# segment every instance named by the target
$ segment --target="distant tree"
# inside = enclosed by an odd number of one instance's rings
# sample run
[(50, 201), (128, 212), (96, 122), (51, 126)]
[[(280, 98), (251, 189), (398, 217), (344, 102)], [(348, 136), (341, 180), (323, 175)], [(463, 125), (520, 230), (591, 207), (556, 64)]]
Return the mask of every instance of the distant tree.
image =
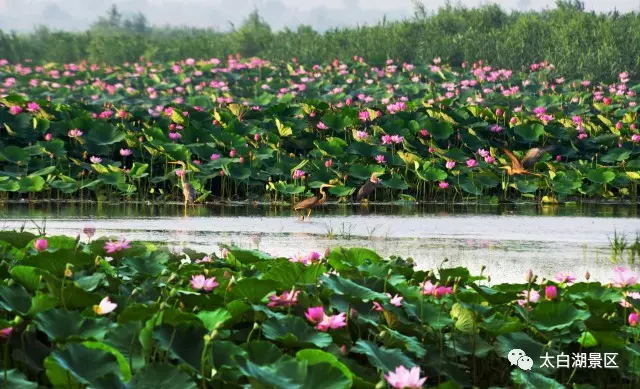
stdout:
[(585, 10), (585, 4), (583, 1), (579, 0), (556, 0), (556, 7), (561, 10), (574, 10), (582, 12)]

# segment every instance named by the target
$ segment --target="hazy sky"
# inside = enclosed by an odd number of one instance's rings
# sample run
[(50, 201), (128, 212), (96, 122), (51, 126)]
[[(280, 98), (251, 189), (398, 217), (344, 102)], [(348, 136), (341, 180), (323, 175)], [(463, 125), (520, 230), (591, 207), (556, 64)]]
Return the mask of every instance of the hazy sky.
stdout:
[[(0, 29), (5, 30), (31, 31), (35, 25), (45, 25), (58, 29), (72, 30), (85, 29), (100, 16), (105, 14), (108, 8), (113, 4), (117, 4), (124, 13), (142, 11), (153, 25), (185, 25), (201, 27), (213, 27), (223, 30), (228, 29), (230, 21), (238, 25), (250, 11), (257, 8), (264, 19), (275, 29), (280, 29), (286, 26), (293, 27), (300, 24), (308, 24), (321, 31), (334, 27), (361, 24), (372, 24), (382, 19), (385, 14), (390, 21), (413, 16), (413, 4), (411, 0), (0, 0)], [(640, 0), (585, 0), (587, 9), (604, 12), (614, 10), (627, 11), (640, 9)], [(552, 8), (556, 0), (498, 0), (493, 2), (501, 5), (507, 9), (537, 9)], [(446, 0), (422, 0), (429, 10), (434, 10), (443, 5)], [(467, 6), (476, 6), (491, 2), (480, 0), (467, 0), (463, 2)]]

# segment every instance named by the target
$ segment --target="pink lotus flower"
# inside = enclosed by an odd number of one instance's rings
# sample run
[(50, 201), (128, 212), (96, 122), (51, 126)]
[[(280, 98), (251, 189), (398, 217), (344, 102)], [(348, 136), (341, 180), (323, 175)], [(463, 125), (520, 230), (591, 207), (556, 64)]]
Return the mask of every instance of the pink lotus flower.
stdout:
[(329, 329), (336, 329), (341, 328), (346, 326), (346, 313), (343, 312), (337, 315), (333, 315), (329, 316), (325, 315), (322, 320), (315, 328), (320, 331), (325, 332)]
[(179, 133), (175, 132), (171, 132), (170, 134), (169, 132), (169, 138), (174, 141), (179, 139), (183, 136)]
[(635, 327), (638, 325), (639, 321), (639, 316), (636, 312), (632, 312), (628, 317), (628, 322), (631, 327)]
[(307, 312), (306, 311), (305, 316), (311, 323), (316, 324), (320, 323), (324, 318), (325, 316), (324, 307), (320, 306), (321, 307), (308, 307)]
[(385, 157), (382, 155), (377, 155), (375, 158), (376, 162), (380, 164), (384, 164), (386, 161), (385, 162)]
[(612, 281), (614, 286), (619, 287), (624, 287), (634, 285), (638, 282), (638, 275), (634, 272), (626, 268), (622, 267), (616, 267), (614, 272), (614, 276), (611, 281)]
[(291, 290), (292, 292), (287, 291), (283, 292), (283, 294), (279, 296), (274, 294), (269, 297), (270, 302), (266, 305), (269, 307), (289, 307), (294, 305), (297, 303), (297, 299), (300, 291)]
[(539, 300), (540, 296), (539, 292), (533, 289), (527, 291), (526, 290), (521, 292), (518, 296), (520, 296), (524, 298), (520, 300), (517, 300), (517, 303), (521, 306), (523, 306), (530, 302), (533, 303), (537, 302)]
[(451, 287), (440, 286), (436, 288), (435, 288), (433, 292), (433, 296), (438, 299), (443, 297), (447, 295), (453, 294), (453, 288)]
[(255, 135), (254, 133), (254, 139), (257, 143), (258, 142), (261, 140), (261, 135), (260, 133), (256, 133)]
[(196, 275), (198, 276), (193, 276), (190, 282), (191, 286), (194, 290), (203, 290), (208, 292), (212, 290), (220, 284), (215, 281), (215, 277), (207, 278), (203, 275)]
[(490, 127), (490, 131), (496, 133), (500, 133), (503, 129), (500, 125), (495, 124)]
[(484, 158), (488, 156), (489, 156), (489, 152), (487, 150), (483, 149), (478, 149), (478, 151), (477, 151), (480, 156)]
[(439, 183), (439, 188), (442, 189), (447, 189), (449, 187), (449, 183), (445, 181), (443, 181)]
[(454, 168), (456, 164), (455, 161), (447, 161), (445, 165), (447, 169), (452, 169)]
[(96, 156), (92, 156), (91, 158), (90, 156), (90, 162), (93, 164), (98, 164), (102, 162), (102, 159)]
[(111, 253), (117, 252), (128, 249), (131, 247), (129, 241), (122, 237), (119, 241), (114, 242), (110, 240), (109, 241), (105, 243), (104, 248), (106, 251), (106, 253), (112, 254)]
[(640, 143), (640, 135), (636, 134), (635, 134), (633, 135), (632, 135), (631, 139), (633, 143)]
[(11, 334), (13, 330), (13, 327), (9, 327), (1, 330), (0, 331), (0, 339), (7, 339)]
[(89, 237), (89, 238), (93, 237), (96, 231), (96, 228), (90, 225), (85, 225), (83, 229), (83, 233)]
[(397, 135), (393, 135), (392, 137), (391, 135), (391, 141), (394, 143), (398, 144), (403, 142), (404, 140), (405, 139), (401, 136)]
[(123, 156), (130, 156), (132, 154), (132, 150), (128, 149), (120, 149), (120, 155)]
[(365, 122), (370, 119), (370, 113), (366, 110), (359, 112), (359, 118), (361, 121), (365, 121)]
[(327, 130), (328, 128), (328, 126), (322, 122), (320, 122), (317, 124), (317, 128), (320, 130)]
[(558, 283), (563, 283), (572, 284), (576, 279), (571, 272), (560, 272), (556, 274), (555, 279)]
[(185, 173), (186, 172), (182, 169), (176, 169), (175, 173), (177, 177), (183, 177)]
[(382, 145), (392, 144), (392, 137), (389, 135), (383, 135), (381, 138)]
[(213, 161), (218, 160), (220, 158), (220, 154), (215, 154), (215, 153), (211, 155), (210, 159)]
[(383, 307), (377, 302), (375, 301), (373, 302), (374, 310), (378, 311), (382, 311), (384, 310)]
[(305, 172), (301, 170), (297, 169), (293, 172), (292, 177), (295, 180), (301, 178), (305, 176)]
[(357, 131), (355, 137), (358, 140), (364, 140), (368, 139), (369, 135), (366, 131)]
[(425, 295), (431, 295), (435, 289), (435, 285), (429, 280), (427, 280), (423, 285), (423, 289), (422, 293)]
[(489, 155), (488, 157), (487, 155), (484, 159), (486, 163), (491, 164), (495, 162), (495, 158)]
[(99, 315), (104, 315), (109, 313), (115, 310), (117, 306), (117, 304), (111, 302), (108, 296), (103, 298), (99, 304), (100, 305), (94, 305), (93, 308), (94, 312)]
[(548, 300), (553, 300), (557, 298), (557, 287), (553, 285), (548, 285), (550, 286), (546, 286), (545, 291), (545, 298)]
[(44, 137), (46, 141), (51, 141), (53, 139), (53, 135), (50, 133), (46, 133)]
[(385, 378), (391, 387), (398, 389), (415, 388), (421, 388), (428, 377), (420, 378), (420, 367), (416, 366), (409, 370), (402, 366), (397, 366), (394, 372), (390, 371), (388, 375), (385, 375)]
[(37, 103), (33, 102), (29, 102), (27, 105), (27, 111), (32, 112), (38, 111), (40, 108), (40, 107)]
[(402, 304), (403, 297), (397, 294), (394, 296), (393, 297), (388, 293), (385, 294), (389, 297), (392, 297), (390, 303), (395, 306), (401, 306)]
[(469, 168), (477, 166), (477, 161), (474, 159), (468, 159), (466, 162), (466, 164)]
[(233, 158), (236, 156), (236, 150), (234, 149), (232, 149), (229, 154), (230, 157)]
[(420, 135), (423, 137), (425, 137), (429, 136), (429, 132), (425, 129), (421, 129), (420, 131)]
[(83, 132), (78, 129), (73, 129), (69, 131), (68, 132), (68, 136), (72, 138), (74, 138), (79, 137), (83, 135)]
[(326, 168), (330, 168), (333, 164), (333, 161), (329, 159), (330, 160), (326, 160), (324, 165), (325, 165)]
[(22, 108), (20, 106), (14, 105), (16, 106), (11, 106), (9, 110), (12, 115), (17, 115), (22, 112)]
[(34, 242), (34, 247), (37, 251), (41, 252), (48, 249), (48, 242), (46, 239), (42, 238), (35, 240)]

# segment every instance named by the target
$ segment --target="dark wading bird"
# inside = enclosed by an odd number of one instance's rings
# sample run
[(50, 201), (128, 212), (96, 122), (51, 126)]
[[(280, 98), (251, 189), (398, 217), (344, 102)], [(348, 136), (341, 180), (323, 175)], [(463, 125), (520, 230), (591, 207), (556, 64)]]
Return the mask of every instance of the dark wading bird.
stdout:
[(520, 162), (518, 159), (512, 152), (503, 147), (500, 148), (508, 157), (511, 161), (511, 166), (501, 166), (500, 168), (506, 170), (509, 176), (515, 175), (528, 174), (538, 176), (542, 174), (530, 172), (529, 169), (533, 168), (536, 163), (544, 153), (549, 152), (555, 149), (556, 145), (546, 146), (547, 147), (529, 149)]
[(176, 164), (181, 165), (183, 174), (180, 177), (184, 201), (185, 211), (186, 214), (187, 203), (188, 203), (193, 205), (197, 194), (192, 184), (187, 180), (186, 176), (187, 168), (185, 163), (181, 161), (174, 162), (167, 162), (170, 164)]
[(307, 220), (309, 220), (312, 209), (318, 206), (323, 204), (326, 200), (327, 194), (323, 189), (330, 187), (334, 187), (335, 185), (326, 184), (322, 184), (319, 191), (321, 195), (320, 199), (317, 195), (306, 199), (294, 205), (294, 210), (296, 214), (301, 216), (300, 220), (304, 222), (304, 213), (301, 214), (300, 211), (307, 209)]
[(363, 199), (368, 203), (368, 196), (374, 191), (381, 180), (377, 177), (384, 174), (384, 172), (373, 172), (369, 180), (361, 187), (357, 193), (356, 198), (356, 203)]

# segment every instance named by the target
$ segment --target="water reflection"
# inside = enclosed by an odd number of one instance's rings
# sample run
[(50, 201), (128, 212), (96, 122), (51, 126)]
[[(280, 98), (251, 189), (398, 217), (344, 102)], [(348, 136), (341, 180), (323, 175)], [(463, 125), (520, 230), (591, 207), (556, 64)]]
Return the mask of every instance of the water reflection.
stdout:
[[(312, 213), (316, 217), (320, 216), (383, 215), (406, 216), (490, 215), (543, 216), (574, 216), (632, 218), (640, 217), (639, 207), (635, 205), (614, 204), (610, 205), (592, 204), (568, 205), (501, 204), (497, 205), (473, 204), (418, 204), (404, 203), (400, 205), (392, 204), (370, 204), (366, 206), (347, 204), (328, 204)], [(53, 218), (93, 217), (97, 218), (156, 217), (175, 217), (184, 215), (184, 209), (181, 203), (122, 203), (118, 204), (76, 203), (62, 203), (51, 202), (34, 204), (18, 203), (0, 203), (0, 218)], [(189, 217), (228, 216), (294, 217), (291, 207), (286, 205), (265, 205), (241, 203), (237, 204), (213, 205), (190, 207), (187, 212)]]
[[(26, 228), (32, 231), (46, 219), (46, 230), (49, 235), (61, 234), (77, 236), (89, 220), (97, 228), (96, 237), (123, 235), (132, 240), (149, 240), (167, 244), (177, 250), (185, 246), (206, 253), (217, 252), (220, 244), (234, 243), (242, 247), (265, 250), (275, 255), (289, 256), (314, 250), (322, 252), (328, 247), (369, 247), (384, 256), (396, 255), (413, 258), (421, 269), (437, 268), (446, 257), (448, 266), (466, 266), (477, 275), (484, 264), (495, 282), (522, 282), (523, 275), (529, 267), (548, 279), (559, 271), (571, 271), (580, 279), (587, 269), (594, 280), (608, 281), (613, 267), (609, 239), (615, 231), (626, 235), (631, 244), (640, 233), (637, 207), (618, 205), (543, 206), (527, 205), (418, 205), (404, 206), (371, 204), (367, 207), (348, 205), (328, 205), (314, 213), (310, 222), (301, 222), (296, 219), (288, 206), (260, 206), (246, 205), (199, 207), (189, 210), (189, 217), (185, 218), (181, 204), (148, 204), (90, 205), (49, 203), (36, 205), (20, 204), (5, 204), (0, 207), (0, 228), (17, 229), (26, 223)], [(626, 265), (638, 269), (639, 265), (626, 263), (630, 257), (628, 253), (622, 257)]]

